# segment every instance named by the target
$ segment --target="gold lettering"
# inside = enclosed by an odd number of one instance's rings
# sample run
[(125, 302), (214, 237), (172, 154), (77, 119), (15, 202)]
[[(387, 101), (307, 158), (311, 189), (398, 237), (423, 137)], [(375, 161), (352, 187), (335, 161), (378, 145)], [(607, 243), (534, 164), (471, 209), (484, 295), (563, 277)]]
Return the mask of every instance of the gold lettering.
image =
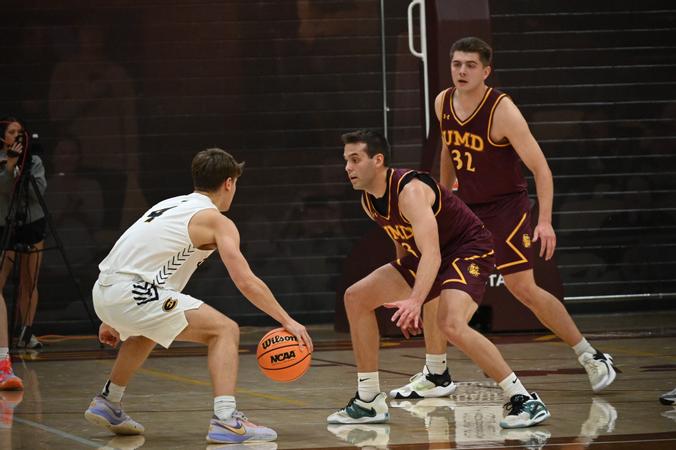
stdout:
[(455, 146), (461, 146), (469, 147), (470, 132), (466, 132), (461, 136), (459, 132), (453, 129), (453, 133), (455, 138)]
[(481, 137), (477, 135), (471, 134), (471, 148), (476, 151), (483, 151), (484, 147), (484, 143), (482, 138)]
[(407, 240), (413, 237), (413, 232), (412, 227), (408, 227), (400, 225), (392, 226), (386, 224), (383, 228), (388, 235), (391, 239), (399, 242)]
[(480, 152), (484, 150), (484, 142), (481, 136), (467, 132), (461, 134), (456, 130), (445, 130), (442, 132), (442, 136), (445, 146), (451, 146), (462, 147)]
[(444, 143), (446, 146), (450, 146), (452, 143), (452, 135), (453, 131), (449, 131), (446, 130), (442, 131), (442, 136)]

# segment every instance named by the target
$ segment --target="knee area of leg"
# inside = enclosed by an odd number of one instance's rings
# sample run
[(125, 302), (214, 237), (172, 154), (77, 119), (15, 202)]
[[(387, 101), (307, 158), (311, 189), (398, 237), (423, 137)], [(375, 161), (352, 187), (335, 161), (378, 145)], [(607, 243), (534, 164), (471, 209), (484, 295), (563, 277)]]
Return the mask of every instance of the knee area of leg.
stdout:
[(344, 294), (344, 302), (346, 309), (351, 309), (360, 306), (360, 303), (358, 291), (352, 287), (349, 287)]
[(468, 325), (463, 322), (451, 321), (449, 322), (439, 323), (439, 328), (446, 337), (450, 342), (456, 341), (463, 332)]
[(220, 335), (226, 335), (231, 338), (239, 339), (240, 334), (240, 330), (238, 324), (232, 320), (226, 317), (224, 317), (220, 322), (218, 329)]
[(536, 286), (531, 283), (512, 283), (507, 285), (509, 291), (516, 297), (523, 302), (527, 302), (533, 298), (533, 293), (535, 292)]

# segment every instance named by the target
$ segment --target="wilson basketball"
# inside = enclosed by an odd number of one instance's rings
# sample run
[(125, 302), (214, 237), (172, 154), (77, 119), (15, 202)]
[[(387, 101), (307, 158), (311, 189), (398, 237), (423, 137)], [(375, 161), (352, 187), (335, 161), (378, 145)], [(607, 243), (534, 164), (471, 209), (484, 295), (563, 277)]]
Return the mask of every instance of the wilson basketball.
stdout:
[(283, 328), (276, 328), (265, 334), (258, 343), (257, 352), (257, 358), (259, 367), (265, 376), (273, 380), (279, 382), (289, 382), (297, 379), (304, 375), (310, 367), (311, 361), (311, 354), (305, 346), (301, 347), (298, 342), (295, 336), (290, 333)]

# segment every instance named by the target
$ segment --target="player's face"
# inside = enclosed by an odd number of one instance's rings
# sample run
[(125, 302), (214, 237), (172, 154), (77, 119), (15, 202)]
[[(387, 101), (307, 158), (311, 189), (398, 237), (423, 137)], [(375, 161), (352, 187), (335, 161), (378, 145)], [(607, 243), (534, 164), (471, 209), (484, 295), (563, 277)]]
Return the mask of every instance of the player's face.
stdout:
[(452, 81), (457, 89), (463, 91), (470, 91), (482, 86), (484, 81), (490, 73), (490, 66), (484, 66), (481, 61), (478, 53), (470, 53), (455, 51), (451, 59), (451, 69)]
[(3, 137), (6, 146), (9, 147), (13, 145), (18, 135), (23, 132), (21, 125), (17, 122), (11, 122), (7, 127), (5, 131), (5, 135)]
[(349, 143), (344, 145), (344, 158), (346, 162), (345, 167), (347, 175), (355, 190), (369, 190), (376, 175), (376, 165), (375, 156), (370, 158), (366, 152), (367, 143)]

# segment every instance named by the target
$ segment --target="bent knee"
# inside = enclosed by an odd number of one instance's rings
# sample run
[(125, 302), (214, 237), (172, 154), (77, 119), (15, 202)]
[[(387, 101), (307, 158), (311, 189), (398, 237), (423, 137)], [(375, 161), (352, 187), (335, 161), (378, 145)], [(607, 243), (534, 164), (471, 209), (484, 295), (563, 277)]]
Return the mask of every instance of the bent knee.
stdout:
[(437, 324), (442, 332), (451, 343), (457, 342), (462, 339), (462, 337), (468, 329), (469, 325), (465, 322), (460, 320), (448, 320), (444, 321), (441, 321)]
[(362, 306), (361, 298), (359, 290), (353, 285), (346, 290), (344, 294), (344, 302), (346, 310), (352, 310), (358, 308)]
[(538, 303), (539, 297), (538, 293), (539, 289), (537, 285), (534, 284), (530, 285), (522, 285), (518, 286), (513, 289), (509, 289), (512, 294), (523, 304), (528, 307), (532, 307)]

